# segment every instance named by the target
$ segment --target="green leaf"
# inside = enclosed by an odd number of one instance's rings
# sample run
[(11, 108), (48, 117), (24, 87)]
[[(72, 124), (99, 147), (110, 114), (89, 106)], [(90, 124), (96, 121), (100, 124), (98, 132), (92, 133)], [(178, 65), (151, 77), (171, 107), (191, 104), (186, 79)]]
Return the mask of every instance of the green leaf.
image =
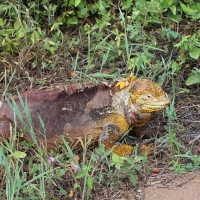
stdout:
[(42, 0), (43, 1), (39, 4), (43, 5), (45, 4), (50, 0)]
[(81, 0), (75, 0), (75, 7), (76, 7), (80, 4)]
[(115, 162), (119, 162), (120, 158), (117, 154), (113, 153), (112, 154), (112, 160)]
[(121, 164), (120, 163), (116, 163), (115, 166), (116, 169), (120, 170)]
[(75, 190), (79, 187), (81, 186), (77, 183), (74, 183), (74, 190)]
[(120, 18), (121, 16), (122, 21), (125, 21), (124, 15), (123, 14), (120, 8), (119, 7), (120, 14)]
[(87, 14), (88, 10), (88, 8), (83, 8), (83, 10), (82, 8), (80, 12), (82, 16), (85, 16)]
[(85, 177), (85, 171), (84, 170), (80, 170), (76, 176), (74, 177), (78, 179), (79, 178)]
[(45, 125), (40, 115), (38, 113), (38, 118), (43, 129), (44, 131), (45, 129)]
[(179, 33), (171, 30), (171, 28), (167, 28), (166, 31), (166, 35), (169, 41), (170, 37), (173, 37), (175, 39), (179, 37), (181, 35)]
[(160, 6), (164, 9), (168, 8), (171, 4), (172, 6), (173, 0), (164, 0), (160, 2)]
[(194, 14), (194, 10), (189, 7), (190, 6), (185, 6), (184, 4), (180, 3), (181, 7), (186, 14), (189, 15), (193, 15)]
[(183, 46), (187, 41), (188, 43), (188, 39), (192, 36), (190, 35), (183, 35), (181, 41), (173, 46), (175, 47), (179, 47)]
[(200, 69), (195, 68), (192, 72), (193, 72), (193, 75), (189, 77), (186, 81), (186, 85), (190, 85), (198, 83), (200, 83)]
[(3, 161), (4, 163), (3, 159), (5, 155), (4, 156), (3, 148), (4, 147), (0, 146), (0, 165), (3, 165)]
[(78, 24), (78, 18), (74, 16), (74, 17), (68, 19), (67, 22), (68, 25), (74, 25)]
[(132, 4), (132, 0), (128, 0), (126, 1), (122, 1), (122, 10), (126, 10), (131, 8), (129, 7), (131, 7), (133, 3)]
[(45, 40), (44, 48), (49, 51), (53, 54), (55, 53), (55, 52), (58, 48), (58, 44), (57, 44), (54, 42), (49, 40)]
[(192, 51), (189, 52), (189, 55), (194, 59), (198, 59), (200, 54), (200, 48), (193, 48)]
[(129, 174), (130, 181), (134, 187), (137, 183), (138, 179), (138, 178), (136, 174), (135, 173), (135, 172)]
[(10, 155), (17, 158), (25, 158), (27, 154), (23, 152), (19, 151), (16, 151), (12, 154)]
[(62, 135), (62, 139), (64, 144), (68, 151), (68, 155), (74, 163), (75, 164), (78, 166), (78, 162), (76, 161), (75, 156), (72, 151), (72, 150), (69, 145), (67, 141), (66, 143), (66, 141)]
[(66, 172), (66, 170), (62, 169), (57, 169), (56, 172), (57, 177), (59, 177), (59, 178), (63, 176)]
[(19, 20), (16, 20), (14, 24), (14, 29), (17, 30), (20, 28), (20, 24)]
[(172, 73), (174, 73), (180, 70), (181, 68), (178, 64), (177, 62), (173, 62), (170, 67), (171, 69), (172, 67)]
[(189, 86), (191, 85), (200, 83), (200, 71), (199, 74), (197, 74), (193, 75), (186, 80), (186, 85)]
[(17, 46), (21, 43), (19, 40), (13, 40), (12, 43), (12, 45)]
[(92, 189), (93, 187), (93, 180), (91, 176), (88, 176), (87, 179), (87, 185), (89, 189)]
[(176, 15), (177, 12), (176, 7), (177, 6), (173, 5), (171, 7), (170, 5), (170, 10), (171, 10), (173, 15)]
[(99, 78), (108, 78), (113, 79), (118, 77), (121, 71), (120, 69), (119, 71), (112, 74), (100, 73), (99, 72), (91, 74), (90, 77)]
[(22, 28), (21, 28), (17, 30), (16, 33), (17, 39), (23, 38), (24, 36), (24, 32)]
[(2, 17), (1, 19), (0, 17), (0, 26), (3, 26), (4, 24)]
[(9, 35), (14, 33), (15, 31), (15, 29), (5, 29), (5, 33)]
[(31, 34), (30, 38), (33, 45), (34, 44), (37, 38), (38, 40), (40, 37), (37, 31), (35, 31)]

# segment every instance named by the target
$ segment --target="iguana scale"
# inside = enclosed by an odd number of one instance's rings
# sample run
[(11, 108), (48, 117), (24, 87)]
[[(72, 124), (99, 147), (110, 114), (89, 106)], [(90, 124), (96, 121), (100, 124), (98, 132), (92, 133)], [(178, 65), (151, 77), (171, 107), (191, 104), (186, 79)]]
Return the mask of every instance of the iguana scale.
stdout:
[[(131, 126), (143, 126), (151, 119), (152, 114), (166, 107), (169, 103), (169, 99), (166, 93), (161, 88), (161, 87), (145, 78), (137, 79), (135, 77), (131, 77), (120, 82), (115, 86), (108, 86), (104, 84), (94, 84), (90, 83), (83, 85), (79, 88), (72, 86), (68, 86), (63, 89), (58, 88), (51, 90), (44, 91), (36, 90), (31, 90), (21, 94), (23, 100), (27, 99), (28, 105), (30, 110), (32, 122), (32, 126), (38, 138), (42, 143), (44, 140), (40, 133), (44, 133), (44, 129), (41, 124), (38, 116), (40, 116), (45, 125), (45, 131), (47, 139), (47, 143), (49, 148), (55, 147), (55, 142), (62, 142), (62, 136), (66, 136), (68, 142), (75, 143), (78, 138), (86, 139), (91, 137), (93, 141), (98, 141), (103, 143), (106, 149), (110, 149), (114, 146), (114, 152), (121, 156), (126, 156), (131, 154), (133, 150), (133, 147), (129, 145), (116, 143), (121, 137)], [(10, 123), (14, 123), (14, 115), (6, 100), (2, 100), (0, 103), (0, 135), (4, 136), (9, 135)], [(25, 121), (27, 121), (24, 109), (20, 102), (19, 98), (15, 97), (14, 99), (20, 110)], [(18, 118), (16, 118), (16, 124), (18, 129), (24, 129), (24, 127)], [(24, 137), (30, 139), (27, 133)]]

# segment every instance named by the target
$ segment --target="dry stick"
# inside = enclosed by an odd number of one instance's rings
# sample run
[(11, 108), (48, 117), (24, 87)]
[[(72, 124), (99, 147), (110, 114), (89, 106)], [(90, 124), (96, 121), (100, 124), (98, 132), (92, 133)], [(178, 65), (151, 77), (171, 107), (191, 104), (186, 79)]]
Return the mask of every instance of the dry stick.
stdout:
[(188, 144), (192, 144), (193, 143), (200, 138), (200, 135), (199, 135), (197, 136), (192, 140), (188, 142), (190, 143)]

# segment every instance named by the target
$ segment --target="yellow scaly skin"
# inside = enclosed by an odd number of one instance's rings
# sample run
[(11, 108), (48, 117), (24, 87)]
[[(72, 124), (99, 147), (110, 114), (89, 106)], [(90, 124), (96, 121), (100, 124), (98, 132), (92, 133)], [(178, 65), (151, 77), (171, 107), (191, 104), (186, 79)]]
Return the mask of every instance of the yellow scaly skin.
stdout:
[[(146, 124), (151, 118), (153, 113), (161, 110), (165, 108), (169, 103), (169, 99), (166, 93), (162, 89), (161, 87), (154, 83), (146, 79), (142, 79), (138, 80), (132, 75), (130, 78), (124, 81), (121, 81), (117, 83), (116, 87), (120, 87), (120, 91), (115, 93), (113, 97), (112, 107), (116, 110), (112, 111), (116, 114), (111, 114), (104, 119), (101, 123), (106, 124), (111, 124), (116, 125), (117, 128), (113, 127), (107, 128), (104, 126), (102, 133), (100, 137), (101, 142), (104, 144), (106, 149), (110, 149), (114, 147), (113, 152), (121, 156), (127, 156), (132, 153), (134, 148), (132, 146), (123, 144), (116, 143), (125, 132), (132, 126), (142, 126)], [(151, 152), (151, 147), (147, 146), (142, 146), (138, 149), (140, 155), (145, 153), (150, 154)], [(134, 121), (130, 121), (130, 117), (133, 115)]]

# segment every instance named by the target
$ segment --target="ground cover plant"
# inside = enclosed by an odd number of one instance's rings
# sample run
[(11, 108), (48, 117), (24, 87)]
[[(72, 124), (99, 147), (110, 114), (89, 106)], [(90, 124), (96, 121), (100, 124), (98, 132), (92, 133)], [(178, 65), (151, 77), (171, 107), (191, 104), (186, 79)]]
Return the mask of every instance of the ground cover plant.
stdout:
[[(90, 148), (87, 143), (82, 143), (83, 150), (79, 151), (72, 149), (64, 139), (64, 145), (59, 147), (54, 151), (48, 152), (45, 147), (40, 147), (35, 138), (31, 128), (31, 118), (26, 130), (32, 134), (33, 142), (20, 140), (23, 133), (17, 133), (14, 126), (11, 132), (9, 140), (1, 139), (0, 154), (0, 182), (1, 186), (0, 193), (1, 199), (99, 199), (123, 197), (127, 197), (130, 191), (135, 199), (138, 190), (152, 174), (155, 168), (164, 168), (179, 173), (198, 169), (200, 162), (198, 140), (194, 138), (200, 134), (199, 125), (200, 118), (199, 97), (200, 70), (199, 66), (200, 48), (200, 2), (190, 0), (161, 0), (139, 0), (132, 1), (128, 0), (114, 1), (97, 0), (93, 1), (73, 0), (56, 1), (52, 0), (29, 0), (9, 1), (3, 0), (0, 5), (0, 93), (4, 99), (9, 94), (17, 94), (17, 90), (21, 92), (33, 88), (44, 89), (66, 84), (73, 84), (88, 81), (100, 82), (105, 81), (111, 81), (120, 77), (127, 77), (131, 72), (138, 77), (145, 76), (161, 85), (171, 97), (171, 104), (165, 111), (155, 116), (147, 127), (148, 131), (153, 127), (156, 133), (146, 141), (154, 144), (154, 154), (150, 157), (142, 157), (134, 155), (130, 157), (119, 157), (110, 151), (106, 152), (103, 147)], [(142, 140), (130, 136), (126, 142), (137, 145)], [(24, 106), (28, 117), (30, 117), (28, 107)], [(15, 106), (13, 101), (10, 106)], [(16, 113), (17, 118), (21, 113)]]

